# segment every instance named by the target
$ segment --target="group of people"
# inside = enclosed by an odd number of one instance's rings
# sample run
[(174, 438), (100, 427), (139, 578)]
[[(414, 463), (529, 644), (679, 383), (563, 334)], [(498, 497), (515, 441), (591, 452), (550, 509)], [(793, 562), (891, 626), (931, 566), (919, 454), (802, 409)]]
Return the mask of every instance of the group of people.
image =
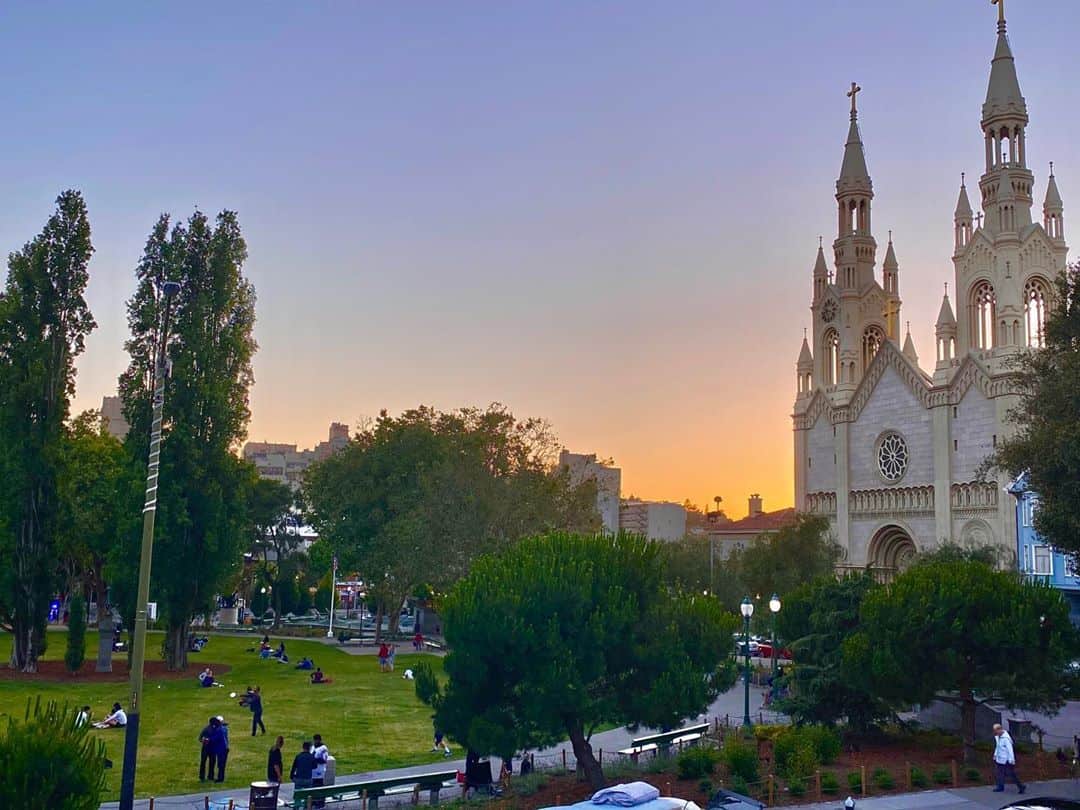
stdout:
[(396, 651), (395, 645), (384, 642), (380, 645), (378, 652), (378, 659), (381, 672), (389, 672), (394, 670), (394, 662)]
[[(201, 746), (201, 752), (199, 774), (200, 781), (209, 781), (223, 782), (225, 777), (225, 770), (229, 752), (229, 731), (228, 726), (221, 715), (209, 718), (208, 723), (200, 733), (199, 738)], [(215, 778), (215, 768), (217, 773)]]
[[(113, 704), (112, 711), (103, 720), (93, 723), (93, 727), (98, 729), (123, 727), (127, 725), (127, 716), (120, 703), (117, 702)], [(91, 711), (89, 706), (85, 705), (81, 709), (78, 714), (75, 722), (77, 728), (90, 722)]]
[(217, 685), (222, 685), (216, 682), (214, 673), (211, 667), (207, 666), (198, 676), (198, 681), (201, 687), (208, 688)]
[[(301, 750), (294, 757), (288, 776), (296, 788), (323, 786), (330, 753), (320, 734), (315, 734), (310, 742), (306, 740), (302, 743)], [(283, 761), (284, 737), (278, 736), (268, 755), (267, 768), (267, 781), (281, 784), (284, 780)], [(313, 803), (313, 807), (322, 807), (323, 803), (317, 800)]]

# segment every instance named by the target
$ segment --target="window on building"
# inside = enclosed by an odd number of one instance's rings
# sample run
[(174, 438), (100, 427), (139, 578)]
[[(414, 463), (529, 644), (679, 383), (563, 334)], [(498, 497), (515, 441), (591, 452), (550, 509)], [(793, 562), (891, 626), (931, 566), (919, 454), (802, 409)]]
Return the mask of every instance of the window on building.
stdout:
[(972, 290), (971, 299), (972, 325), (972, 337), (975, 347), (983, 349), (991, 349), (995, 346), (994, 335), (996, 312), (996, 298), (993, 286), (986, 280), (977, 283)]
[(1034, 348), (1045, 348), (1045, 326), (1047, 303), (1049, 296), (1049, 287), (1042, 279), (1035, 277), (1028, 280), (1025, 285), (1024, 296), (1025, 322), (1027, 345)]
[(1048, 576), (1053, 574), (1053, 553), (1051, 547), (1044, 545), (1035, 545), (1031, 547), (1032, 561), (1031, 573), (1037, 575), (1043, 575)]
[(885, 339), (885, 335), (882, 329), (876, 325), (868, 327), (864, 332), (862, 341), (863, 359), (863, 371), (865, 372), (870, 365)]
[(1065, 572), (1066, 576), (1074, 578), (1080, 578), (1080, 571), (1077, 567), (1077, 559), (1070, 554), (1066, 554), (1064, 557), (1065, 563)]
[(839, 365), (839, 338), (835, 329), (830, 329), (825, 332), (823, 340), (823, 347), (824, 369), (826, 385), (836, 385), (839, 381), (840, 374)]

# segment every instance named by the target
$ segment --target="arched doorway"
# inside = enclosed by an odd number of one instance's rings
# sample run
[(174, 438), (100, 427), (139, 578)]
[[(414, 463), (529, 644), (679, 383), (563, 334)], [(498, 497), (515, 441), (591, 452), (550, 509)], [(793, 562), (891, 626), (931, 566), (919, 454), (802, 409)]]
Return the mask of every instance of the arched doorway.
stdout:
[(890, 524), (882, 527), (876, 532), (871, 540), (868, 551), (868, 566), (881, 580), (887, 580), (908, 567), (918, 551), (908, 530), (894, 524)]

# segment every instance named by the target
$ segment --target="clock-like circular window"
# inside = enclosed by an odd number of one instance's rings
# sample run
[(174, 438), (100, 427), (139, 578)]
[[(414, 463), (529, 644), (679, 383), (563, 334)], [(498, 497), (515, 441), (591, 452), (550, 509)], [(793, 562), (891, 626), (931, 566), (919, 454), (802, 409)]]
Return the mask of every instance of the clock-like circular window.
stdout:
[(904, 475), (908, 465), (909, 453), (906, 441), (899, 433), (887, 433), (880, 440), (878, 444), (877, 455), (878, 470), (883, 479), (890, 483), (897, 483)]

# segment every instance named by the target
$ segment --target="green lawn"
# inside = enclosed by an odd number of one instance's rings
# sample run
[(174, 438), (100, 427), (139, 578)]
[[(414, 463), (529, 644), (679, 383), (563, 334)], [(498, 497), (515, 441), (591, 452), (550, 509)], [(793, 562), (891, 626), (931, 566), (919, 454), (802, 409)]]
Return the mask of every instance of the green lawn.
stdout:
[[(439, 755), (429, 753), (432, 737), (431, 711), (415, 697), (413, 682), (402, 679), (401, 671), (430, 655), (398, 654), (395, 673), (380, 673), (375, 655), (355, 656), (316, 642), (287, 639), (286, 644), (292, 662), (309, 655), (334, 682), (323, 686), (309, 685), (307, 673), (246, 652), (254, 639), (213, 636), (204, 651), (190, 655), (190, 677), (180, 680), (149, 680), (145, 686), (136, 793), (141, 797), (193, 793), (205, 787), (198, 781), (199, 733), (211, 715), (223, 715), (229, 724), (231, 749), (224, 786), (239, 787), (264, 778), (266, 755), (276, 735), (284, 735), (286, 770), (302, 740), (320, 732), (337, 761), (337, 773), (344, 774), (437, 761)], [(0, 712), (21, 718), (28, 698), (38, 697), (91, 705), (96, 720), (102, 718), (116, 700), (127, 706), (127, 683), (79, 684), (2, 680), (0, 684)], [(250, 737), (251, 713), (228, 696), (233, 690), (242, 695), (248, 684), (262, 687), (266, 736)], [(116, 765), (109, 773), (109, 799), (117, 799), (124, 743), (122, 730), (93, 731), (107, 742), (108, 755)], [(202, 661), (227, 664), (233, 669), (222, 677), (225, 688), (200, 689), (195, 678)], [(64, 635), (51, 633), (46, 658), (63, 659)], [(10, 658), (10, 636), (0, 633), (0, 655), (5, 662)], [(97, 633), (87, 632), (87, 657), (96, 653)], [(148, 638), (148, 655), (160, 647), (160, 634)]]

